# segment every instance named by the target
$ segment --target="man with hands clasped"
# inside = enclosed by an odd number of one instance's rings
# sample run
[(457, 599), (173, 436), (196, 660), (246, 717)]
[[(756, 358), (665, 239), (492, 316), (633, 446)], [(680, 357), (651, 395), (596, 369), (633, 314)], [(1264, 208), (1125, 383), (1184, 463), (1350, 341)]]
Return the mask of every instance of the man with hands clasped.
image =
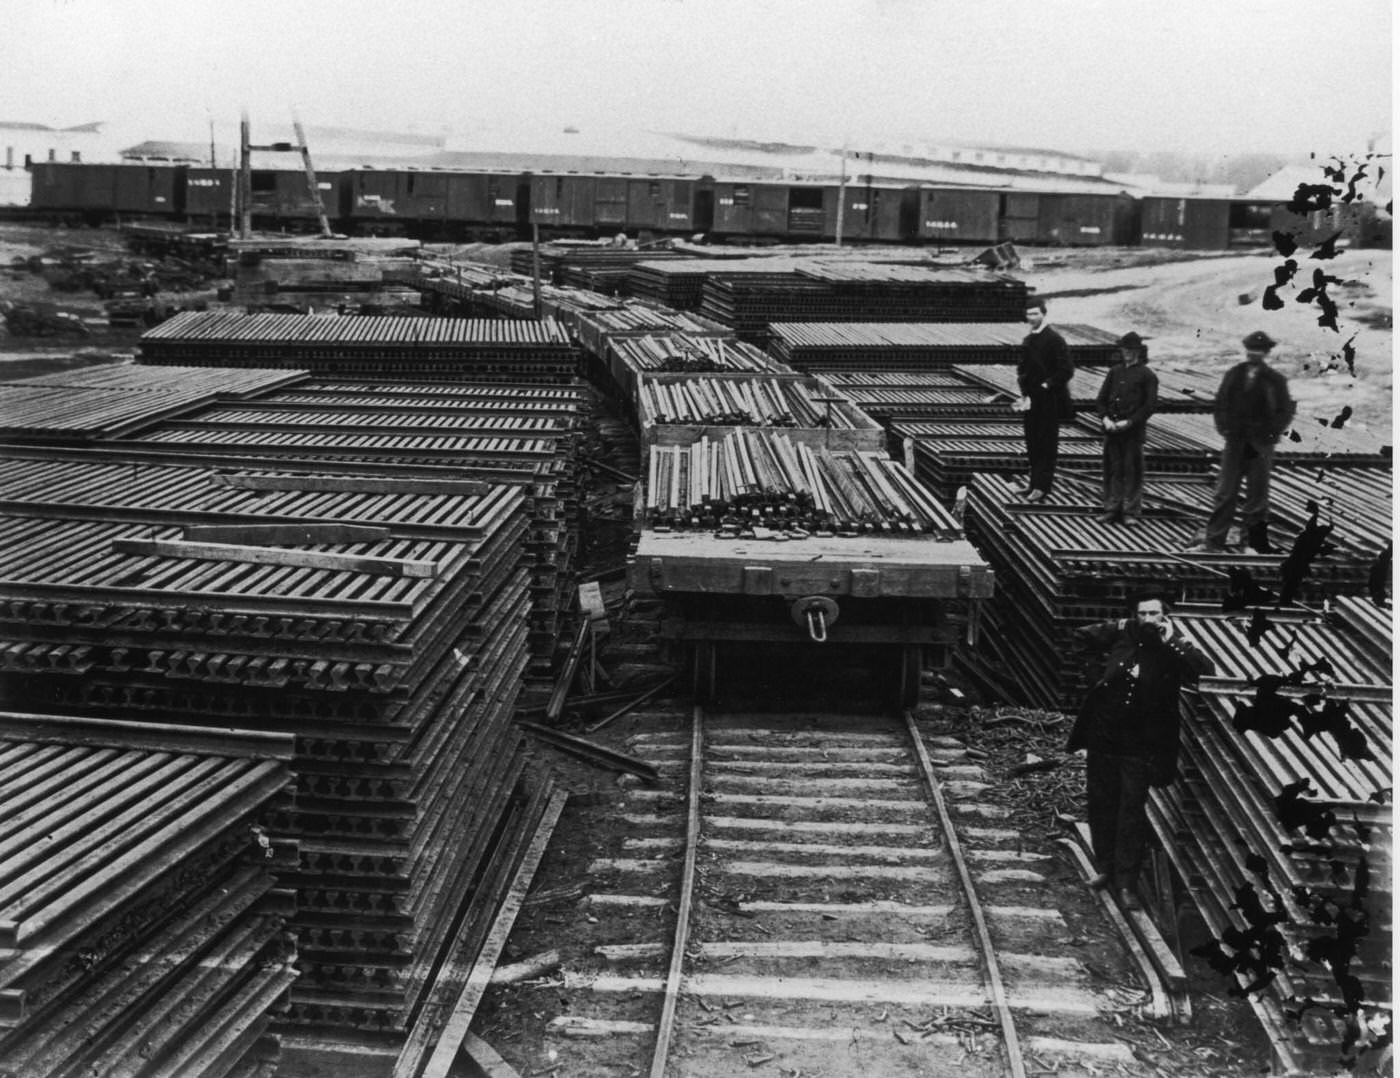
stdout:
[(1141, 909), (1134, 887), (1142, 866), (1148, 834), (1146, 803), (1150, 787), (1168, 785), (1175, 779), (1179, 747), (1179, 697), (1181, 688), (1214, 671), (1214, 663), (1182, 633), (1161, 597), (1145, 597), (1133, 604), (1134, 617), (1085, 626), (1075, 630), (1076, 641), (1103, 658), (1103, 672), (1085, 698), (1067, 746), (1069, 750), (1087, 749), (1087, 811), (1094, 855), (1101, 873), (1093, 882), (1097, 888), (1112, 886), (1124, 909)]
[(1017, 379), (1020, 396), (1011, 408), (1021, 414), (1029, 467), (1029, 481), (1016, 492), (1030, 502), (1042, 501), (1051, 493), (1057, 460), (1060, 422), (1073, 418), (1072, 400), (1068, 387), (1075, 369), (1066, 341), (1048, 322), (1045, 299), (1031, 298), (1024, 314), (1031, 328), (1023, 341), (1017, 368)]
[(1104, 485), (1103, 513), (1098, 517), (1100, 523), (1137, 524), (1141, 520), (1144, 471), (1144, 449), (1146, 422), (1156, 407), (1158, 378), (1147, 366), (1147, 347), (1136, 332), (1128, 332), (1117, 341), (1119, 363), (1108, 372), (1097, 397), (1097, 411), (1105, 435), (1103, 451)]

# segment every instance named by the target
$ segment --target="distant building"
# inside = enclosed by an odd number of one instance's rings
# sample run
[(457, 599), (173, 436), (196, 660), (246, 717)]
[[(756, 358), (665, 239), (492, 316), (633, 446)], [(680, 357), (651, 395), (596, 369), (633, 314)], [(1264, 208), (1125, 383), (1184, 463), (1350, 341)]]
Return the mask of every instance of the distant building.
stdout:
[(0, 205), (28, 205), (31, 184), (27, 166), (33, 163), (51, 161), (82, 161), (103, 157), (100, 122), (65, 128), (58, 128), (34, 122), (0, 120)]

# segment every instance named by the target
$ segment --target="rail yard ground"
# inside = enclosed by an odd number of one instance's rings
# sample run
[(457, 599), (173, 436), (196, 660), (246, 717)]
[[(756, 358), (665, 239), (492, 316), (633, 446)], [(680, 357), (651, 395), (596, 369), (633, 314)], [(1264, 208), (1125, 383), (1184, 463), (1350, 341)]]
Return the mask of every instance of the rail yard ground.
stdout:
[[(829, 1078), (847, 1074), (996, 1075), (1000, 1064), (989, 1010), (965, 1005), (949, 1013), (913, 997), (925, 986), (960, 984), (967, 928), (950, 915), (951, 874), (917, 783), (904, 727), (877, 713), (880, 684), (868, 666), (825, 663), (779, 685), (750, 657), (729, 653), (723, 697), (708, 717), (719, 749), (707, 756), (702, 807), (710, 843), (701, 847), (690, 967), (711, 990), (695, 990), (681, 1002), (671, 1073)], [(644, 1026), (656, 1022), (658, 955), (666, 954), (681, 869), (689, 679), (679, 655), (658, 643), (658, 604), (635, 598), (617, 577), (632, 526), (630, 487), (597, 479), (588, 498), (591, 524), (584, 577), (603, 576), (613, 629), (598, 655), (615, 685), (638, 687), (677, 674), (672, 687), (592, 737), (661, 765), (662, 781), (651, 789), (539, 746), (574, 795), (501, 960), (508, 963), (556, 949), (560, 962), (537, 977), (489, 991), (472, 1027), (524, 1076), (640, 1075), (650, 1056)], [(1187, 1024), (1151, 1018), (1151, 994), (1061, 841), (1067, 814), (1082, 816), (1083, 762), (1062, 756), (1068, 716), (987, 703), (955, 675), (928, 672), (913, 722), (941, 775), (979, 877), (1012, 989), (1048, 1002), (1024, 1028), (1029, 1074), (1217, 1076), (1266, 1073), (1269, 1044), (1249, 1008), (1202, 959), (1187, 961), (1194, 1018)], [(1240, 338), (1261, 327), (1282, 342), (1275, 360), (1289, 376), (1303, 416), (1326, 424), (1350, 408), (1348, 422), (1387, 436), (1392, 423), (1392, 257), (1390, 251), (1347, 251), (1324, 265), (1339, 312), (1337, 332), (1317, 326), (1317, 306), (1288, 301), (1283, 311), (1263, 311), (1259, 303), (1280, 259), (1270, 252), (1200, 255), (1158, 249), (1027, 249), (1019, 275), (1050, 301), (1052, 319), (1145, 336), (1157, 367), (1215, 378), (1240, 357)], [(90, 337), (28, 339), (0, 333), (0, 380), (129, 357), (140, 331), (98, 325), (102, 305), (89, 294), (51, 294), (42, 278), (8, 264), (58, 245), (119, 247), (112, 231), (0, 227), (0, 301), (57, 303), (89, 321)], [(587, 449), (623, 476), (639, 474), (635, 442), (615, 436), (627, 424), (597, 401)], [(806, 819), (795, 796), (788, 811), (771, 811), (767, 795), (805, 786), (832, 795), (833, 805)], [(866, 996), (783, 994), (767, 986), (790, 968), (795, 979)], [(1208, 936), (1190, 915), (1163, 927), (1189, 945)], [(471, 256), (504, 265), (509, 247), (473, 249)], [(895, 924), (887, 917), (893, 902), (924, 911)], [(763, 845), (778, 868), (732, 851)], [(818, 951), (794, 956), (781, 949), (795, 942)], [(862, 806), (838, 796), (843, 788), (873, 802)], [(888, 852), (903, 840), (907, 858)]]
[[(1260, 301), (1281, 259), (1272, 251), (1203, 254), (1152, 248), (1023, 248), (1020, 275), (1041, 294), (1052, 298), (1052, 320), (1092, 324), (1118, 333), (1133, 329), (1149, 340), (1152, 362), (1163, 369), (1215, 374), (1240, 357), (1240, 339), (1262, 327), (1281, 343), (1273, 360), (1290, 378), (1303, 414), (1329, 421), (1349, 405), (1352, 423), (1387, 432), (1392, 422), (1392, 252), (1383, 249), (1345, 250), (1328, 263), (1301, 259), (1298, 286), (1310, 284), (1314, 267), (1340, 279), (1328, 291), (1339, 307), (1338, 331), (1317, 326), (1318, 307), (1293, 301), (1294, 286), (1283, 289), (1284, 310), (1262, 311)], [(91, 325), (91, 338), (25, 339), (0, 335), (0, 376), (9, 379), (38, 373), (52, 364), (95, 363), (131, 355), (139, 331)], [(121, 246), (114, 230), (0, 225), (0, 268), (58, 245), (90, 246), (115, 251)], [(101, 302), (89, 294), (56, 294), (32, 273), (0, 269), (0, 300), (52, 302), (94, 322), (101, 317)], [(472, 246), (454, 250), (474, 259), (505, 264), (511, 247)], [(755, 254), (833, 252), (832, 246), (756, 248)], [(874, 256), (909, 253), (909, 248), (845, 247), (843, 252)], [(976, 254), (974, 249), (942, 249), (935, 257), (946, 261)], [(1355, 350), (1355, 376), (1347, 369), (1342, 348), (1348, 341)]]

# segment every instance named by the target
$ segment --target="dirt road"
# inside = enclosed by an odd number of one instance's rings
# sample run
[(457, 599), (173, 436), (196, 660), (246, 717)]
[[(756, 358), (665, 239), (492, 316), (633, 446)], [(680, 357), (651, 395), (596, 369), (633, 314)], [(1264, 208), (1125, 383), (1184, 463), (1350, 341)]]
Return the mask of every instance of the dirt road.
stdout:
[[(1250, 254), (1123, 268), (1102, 268), (1086, 257), (1043, 269), (1035, 265), (1021, 274), (1039, 293), (1051, 297), (1051, 318), (1063, 322), (1083, 322), (1116, 332), (1135, 330), (1148, 339), (1153, 365), (1165, 369), (1219, 374), (1241, 357), (1240, 339), (1259, 328), (1280, 342), (1273, 361), (1289, 378), (1302, 415), (1329, 420), (1349, 404), (1354, 410), (1353, 422), (1379, 432), (1389, 432), (1392, 420), (1392, 251), (1347, 251), (1329, 264), (1300, 259), (1300, 277), (1310, 283), (1313, 268), (1321, 266), (1344, 282), (1328, 289), (1341, 311), (1338, 333), (1317, 325), (1318, 307), (1293, 301), (1297, 291), (1291, 284), (1280, 291), (1288, 302), (1284, 310), (1266, 311), (1259, 305), (1265, 286), (1273, 282), (1273, 267), (1281, 261), (1276, 255)], [(1354, 337), (1355, 377), (1350, 374), (1341, 356), (1343, 344)]]

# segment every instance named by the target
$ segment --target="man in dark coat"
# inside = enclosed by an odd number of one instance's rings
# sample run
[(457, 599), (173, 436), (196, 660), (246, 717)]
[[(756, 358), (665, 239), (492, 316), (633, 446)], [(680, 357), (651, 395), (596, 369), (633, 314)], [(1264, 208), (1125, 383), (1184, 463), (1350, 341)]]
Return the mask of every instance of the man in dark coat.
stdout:
[(1175, 779), (1179, 747), (1179, 695), (1182, 687), (1215, 670), (1212, 661), (1181, 633), (1162, 598), (1143, 598), (1134, 604), (1134, 617), (1087, 626), (1075, 631), (1076, 641), (1105, 658), (1103, 673), (1087, 695), (1067, 745), (1070, 750), (1087, 749), (1087, 809), (1093, 849), (1101, 874), (1094, 881), (1095, 887), (1113, 886), (1124, 909), (1141, 908), (1134, 887), (1142, 867), (1148, 831), (1145, 807), (1150, 786), (1165, 786)]
[(1292, 422), (1297, 406), (1289, 394), (1287, 378), (1266, 364), (1267, 356), (1276, 343), (1263, 332), (1254, 332), (1243, 340), (1247, 359), (1228, 370), (1217, 392), (1214, 411), (1216, 428), (1224, 439), (1219, 477), (1203, 542), (1188, 549), (1193, 553), (1217, 553), (1223, 551), (1237, 505), (1242, 481), (1248, 484), (1248, 492), (1241, 509), (1243, 530), (1249, 546), (1263, 554), (1272, 550), (1267, 538), (1269, 481), (1276, 441)]
[(1028, 304), (1026, 316), (1032, 330), (1024, 339), (1017, 368), (1017, 378), (1021, 396), (1014, 408), (1022, 413), (1027, 453), (1029, 460), (1029, 482), (1016, 492), (1032, 502), (1043, 500), (1051, 492), (1058, 453), (1059, 424), (1073, 415), (1068, 385), (1073, 376), (1074, 367), (1066, 342), (1046, 320), (1046, 302), (1034, 297)]
[(1097, 398), (1097, 410), (1104, 432), (1104, 513), (1097, 519), (1102, 523), (1136, 524), (1141, 520), (1144, 470), (1144, 444), (1147, 418), (1155, 411), (1158, 382), (1156, 374), (1147, 368), (1147, 347), (1137, 333), (1129, 332), (1118, 340), (1119, 364), (1108, 371)]

